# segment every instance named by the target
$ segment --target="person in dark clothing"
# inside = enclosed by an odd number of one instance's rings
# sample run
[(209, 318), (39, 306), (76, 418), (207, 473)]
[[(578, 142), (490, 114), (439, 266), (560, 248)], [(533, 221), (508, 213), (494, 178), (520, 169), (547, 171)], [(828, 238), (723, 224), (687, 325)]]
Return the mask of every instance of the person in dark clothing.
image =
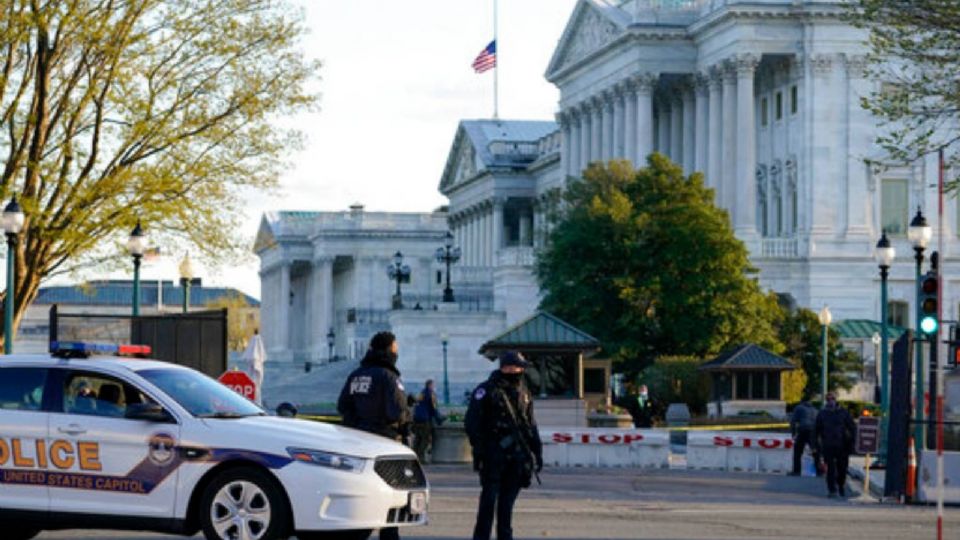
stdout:
[(465, 420), (465, 426), (473, 451), (473, 467), (479, 473), (482, 489), (473, 536), (473, 540), (489, 540), (496, 512), (497, 540), (513, 540), (513, 533), (511, 523), (513, 507), (520, 490), (529, 486), (533, 475), (539, 473), (543, 466), (542, 446), (534, 417), (532, 396), (523, 381), (523, 370), (529, 365), (519, 352), (506, 352), (500, 356), (500, 369), (493, 372), (487, 381), (478, 386), (472, 394)]
[(838, 405), (834, 393), (828, 393), (826, 397), (826, 405), (817, 416), (815, 429), (821, 452), (827, 466), (827, 472), (826, 479), (829, 497), (846, 496), (844, 488), (850, 454), (852, 453), (856, 428), (852, 418), (846, 410)]
[(415, 405), (413, 416), (413, 427), (414, 443), (413, 447), (421, 462), (425, 461), (427, 452), (431, 450), (435, 426), (443, 422), (444, 417), (437, 408), (437, 401), (433, 379), (428, 379)]
[(794, 440), (792, 476), (799, 476), (801, 472), (801, 460), (805, 445), (810, 448), (816, 468), (819, 472), (819, 454), (816, 439), (815, 429), (816, 429), (817, 410), (804, 398), (795, 408), (791, 416), (790, 425), (792, 435)]
[[(370, 347), (358, 368), (349, 375), (344, 385), (338, 400), (338, 410), (343, 418), (343, 425), (389, 438), (401, 442), (409, 430), (410, 416), (405, 393), (396, 364), (398, 356), (398, 349), (395, 337), (391, 332), (379, 332), (371, 338)], [(379, 536), (381, 540), (399, 540), (398, 527), (380, 529)]]

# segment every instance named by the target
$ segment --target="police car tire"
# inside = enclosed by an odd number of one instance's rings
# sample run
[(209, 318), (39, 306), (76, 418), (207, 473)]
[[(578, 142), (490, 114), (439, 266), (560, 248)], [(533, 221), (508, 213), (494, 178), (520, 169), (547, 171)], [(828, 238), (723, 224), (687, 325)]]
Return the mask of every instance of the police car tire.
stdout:
[(260, 470), (250, 467), (240, 467), (224, 471), (215, 477), (207, 486), (202, 496), (200, 506), (200, 517), (203, 534), (207, 540), (225, 540), (217, 531), (212, 521), (211, 514), (215, 499), (221, 490), (232, 483), (243, 482), (251, 484), (262, 492), (269, 506), (270, 518), (265, 531), (260, 537), (261, 540), (273, 540), (288, 539), (290, 532), (290, 511), (288, 503), (282, 489), (274, 479)]
[(9, 528), (9, 525), (3, 525), (4, 531), (2, 537), (7, 540), (28, 540), (36, 536), (41, 532), (38, 530), (15, 526)]
[(367, 529), (361, 530), (324, 531), (298, 532), (296, 536), (298, 540), (366, 540), (372, 534), (372, 530)]

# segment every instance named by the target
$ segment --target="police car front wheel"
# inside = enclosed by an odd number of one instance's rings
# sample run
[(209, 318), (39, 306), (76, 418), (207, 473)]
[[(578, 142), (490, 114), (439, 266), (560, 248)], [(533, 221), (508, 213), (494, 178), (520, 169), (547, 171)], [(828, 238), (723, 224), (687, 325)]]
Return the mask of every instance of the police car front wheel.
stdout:
[(200, 511), (203, 532), (207, 540), (275, 540), (288, 537), (290, 516), (289, 508), (281, 489), (274, 480), (265, 473), (255, 468), (244, 467), (225, 471), (217, 476), (206, 488), (202, 497)]

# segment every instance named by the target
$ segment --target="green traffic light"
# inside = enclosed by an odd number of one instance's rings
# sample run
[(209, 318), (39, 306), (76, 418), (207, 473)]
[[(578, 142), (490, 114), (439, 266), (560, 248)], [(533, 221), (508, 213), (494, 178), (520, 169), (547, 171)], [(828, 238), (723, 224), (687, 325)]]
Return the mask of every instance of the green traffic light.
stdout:
[(932, 316), (926, 316), (921, 319), (920, 327), (922, 331), (926, 334), (931, 334), (937, 331), (938, 326), (938, 322), (936, 318)]

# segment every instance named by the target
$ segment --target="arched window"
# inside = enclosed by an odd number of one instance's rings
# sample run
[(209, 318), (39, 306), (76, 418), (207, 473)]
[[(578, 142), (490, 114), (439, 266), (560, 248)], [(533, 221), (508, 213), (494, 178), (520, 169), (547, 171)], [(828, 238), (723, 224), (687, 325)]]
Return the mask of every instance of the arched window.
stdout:
[(908, 302), (900, 300), (893, 300), (888, 302), (887, 307), (887, 323), (891, 325), (906, 328), (909, 326), (909, 306)]

